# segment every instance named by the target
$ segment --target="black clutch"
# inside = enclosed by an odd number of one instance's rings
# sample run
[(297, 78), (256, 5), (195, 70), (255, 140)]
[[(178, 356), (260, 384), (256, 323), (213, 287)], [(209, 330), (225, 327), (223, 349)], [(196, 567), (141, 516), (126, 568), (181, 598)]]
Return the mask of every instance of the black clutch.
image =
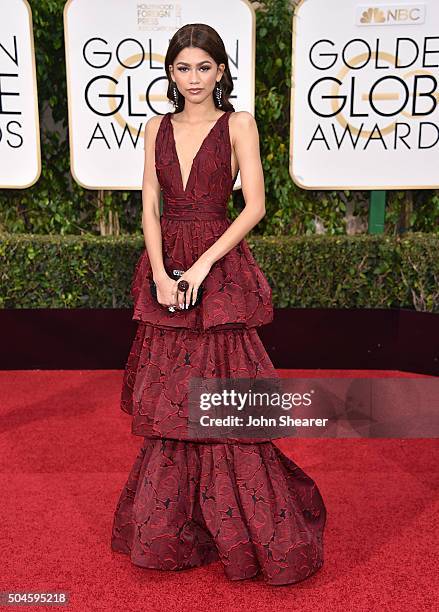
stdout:
[[(194, 304), (190, 303), (189, 302), (188, 306), (185, 310), (189, 310), (196, 307), (201, 303), (204, 290), (203, 284), (198, 289), (197, 299)], [(170, 273), (167, 269), (167, 274), (172, 278), (178, 280), (180, 276), (184, 274), (184, 271), (182, 270), (173, 269)], [(157, 292), (156, 285), (153, 279), (150, 279), (150, 286), (151, 294), (157, 302)], [(191, 296), (186, 296), (186, 292), (183, 293), (186, 299), (186, 303), (188, 303)], [(178, 306), (176, 308), (180, 310)]]

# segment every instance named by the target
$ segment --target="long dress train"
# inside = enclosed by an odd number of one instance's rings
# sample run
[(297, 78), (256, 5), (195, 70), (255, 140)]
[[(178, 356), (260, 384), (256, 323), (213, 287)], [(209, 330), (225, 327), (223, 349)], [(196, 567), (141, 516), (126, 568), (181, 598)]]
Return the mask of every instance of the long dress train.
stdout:
[[(143, 437), (143, 442), (116, 505), (111, 536), (111, 549), (127, 554), (136, 566), (166, 570), (180, 570), (220, 560), (229, 579), (236, 580), (261, 575), (267, 584), (277, 585), (295, 583), (312, 576), (323, 564), (323, 535), (326, 518), (326, 509), (317, 484), (270, 440), (262, 438), (233, 439), (209, 438), (195, 440), (188, 435), (187, 397), (190, 378), (278, 378), (277, 374), (255, 328), (273, 321), (273, 312), (271, 287), (252, 255), (246, 241), (242, 241), (213, 265), (203, 284), (205, 288), (201, 304), (194, 309), (171, 312), (153, 299), (149, 287), (152, 272), (146, 248), (136, 264), (131, 290), (134, 303), (133, 319), (138, 321), (137, 331), (127, 360), (121, 394), (121, 409), (132, 416), (132, 433)], [(193, 161), (186, 189), (183, 185), (171, 117), (172, 113), (166, 113), (161, 120), (155, 143), (155, 166), (165, 201), (161, 221), (165, 268), (186, 270), (212, 245), (231, 223), (226, 213), (227, 204), (234, 182), (231, 165), (231, 147), (227, 111), (220, 116), (204, 140)]]

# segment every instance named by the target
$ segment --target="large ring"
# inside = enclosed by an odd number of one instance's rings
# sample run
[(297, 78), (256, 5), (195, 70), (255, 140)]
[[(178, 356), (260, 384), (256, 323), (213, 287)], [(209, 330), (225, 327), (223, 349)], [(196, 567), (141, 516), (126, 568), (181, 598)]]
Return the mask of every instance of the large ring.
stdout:
[(184, 279), (179, 281), (177, 286), (179, 290), (184, 292), (185, 291), (188, 289), (189, 285), (189, 283), (185, 280)]
[(171, 306), (168, 307), (168, 310), (171, 312), (175, 312), (175, 307), (171, 305)]

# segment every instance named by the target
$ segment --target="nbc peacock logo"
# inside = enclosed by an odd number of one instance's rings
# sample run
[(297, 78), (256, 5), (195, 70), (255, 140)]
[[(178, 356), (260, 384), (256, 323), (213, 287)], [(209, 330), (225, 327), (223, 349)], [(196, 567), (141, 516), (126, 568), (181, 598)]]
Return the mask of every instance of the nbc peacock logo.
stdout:
[(425, 3), (420, 2), (415, 4), (381, 4), (378, 6), (362, 5), (356, 7), (356, 25), (363, 26), (373, 26), (382, 25), (387, 26), (398, 25), (419, 25), (425, 22)]
[(385, 23), (385, 15), (383, 11), (379, 8), (369, 8), (363, 12), (361, 17), (360, 22), (364, 24), (379, 23)]

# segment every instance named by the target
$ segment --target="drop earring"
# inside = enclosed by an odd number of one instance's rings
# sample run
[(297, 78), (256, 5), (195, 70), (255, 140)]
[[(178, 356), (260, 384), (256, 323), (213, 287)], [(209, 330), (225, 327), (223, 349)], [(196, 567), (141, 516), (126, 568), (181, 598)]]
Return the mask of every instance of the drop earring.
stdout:
[(174, 108), (177, 109), (178, 105), (178, 89), (175, 82), (172, 82), (172, 93), (174, 100), (173, 105), (174, 103)]
[(221, 100), (223, 91), (221, 86), (219, 82), (216, 83), (215, 91), (215, 93), (214, 91), (217, 100), (217, 104), (221, 109), (222, 105), (222, 101)]

